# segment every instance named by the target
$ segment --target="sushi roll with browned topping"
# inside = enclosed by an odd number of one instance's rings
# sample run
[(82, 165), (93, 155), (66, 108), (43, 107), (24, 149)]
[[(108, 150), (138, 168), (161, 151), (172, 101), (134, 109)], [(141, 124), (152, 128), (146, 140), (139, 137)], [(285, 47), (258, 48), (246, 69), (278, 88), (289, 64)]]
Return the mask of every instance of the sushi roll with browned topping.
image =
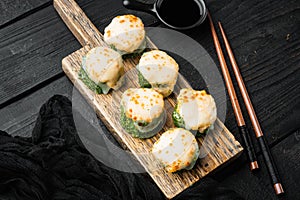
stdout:
[(209, 94), (207, 94), (205, 90), (198, 91), (191, 89), (181, 89), (179, 94), (177, 98), (177, 104), (175, 107), (172, 117), (173, 117), (173, 121), (176, 127), (180, 127), (189, 130), (198, 132), (197, 135), (205, 133), (210, 129), (208, 128), (213, 128), (213, 125), (217, 117), (217, 111), (215, 102), (213, 97)]
[(153, 50), (143, 54), (141, 58), (137, 67), (139, 74), (139, 83), (141, 87), (146, 88), (152, 88), (163, 95), (165, 97), (169, 96), (172, 92), (176, 83), (178, 75), (179, 67), (176, 61), (170, 56), (166, 53), (162, 51), (158, 50)]
[(79, 73), (79, 79), (81, 79), (87, 87), (98, 94), (103, 94), (101, 93), (107, 94), (111, 88), (113, 88), (120, 84), (119, 80), (124, 73), (124, 69), (121, 55), (117, 52), (110, 48), (104, 47), (97, 47), (90, 50), (82, 60), (82, 67)]
[(164, 103), (163, 96), (152, 89), (132, 88), (125, 91), (122, 96), (121, 103), (121, 124), (125, 131), (132, 135), (133, 137), (144, 138), (148, 138), (153, 136), (160, 131), (163, 125), (165, 115), (164, 110)]
[(152, 152), (155, 157), (164, 167), (166, 171), (171, 172), (175, 172), (183, 169), (188, 170), (192, 169), (196, 162), (198, 158), (199, 154), (199, 147), (197, 142), (193, 134), (187, 130), (180, 128), (175, 128), (169, 130), (162, 134), (160, 138), (156, 141), (152, 149)]
[(104, 33), (104, 41), (114, 49), (123, 55), (125, 54), (142, 53), (146, 47), (145, 32), (144, 25), (141, 19), (133, 15), (121, 15), (123, 16), (118, 16), (114, 18), (110, 24), (105, 28)]

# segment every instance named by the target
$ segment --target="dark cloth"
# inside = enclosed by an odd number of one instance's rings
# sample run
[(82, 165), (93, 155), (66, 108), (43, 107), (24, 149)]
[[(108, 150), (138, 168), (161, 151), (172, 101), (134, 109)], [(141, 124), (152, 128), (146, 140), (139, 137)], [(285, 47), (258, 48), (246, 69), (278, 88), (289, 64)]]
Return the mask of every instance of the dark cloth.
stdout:
[[(110, 199), (164, 199), (163, 194), (147, 175), (143, 174), (136, 174), (121, 172), (110, 168), (104, 165), (95, 159), (87, 151), (82, 145), (76, 132), (72, 115), (72, 106), (70, 101), (66, 97), (60, 96), (53, 96), (41, 109), (35, 127), (32, 134), (32, 138), (12, 137), (4, 132), (0, 131), (0, 200), (16, 199), (20, 200), (51, 199), (63, 200), (68, 199), (76, 200), (77, 199), (89, 200)], [(205, 178), (176, 197), (176, 199), (218, 199), (227, 200), (242, 199), (236, 193), (221, 186), (211, 179)]]

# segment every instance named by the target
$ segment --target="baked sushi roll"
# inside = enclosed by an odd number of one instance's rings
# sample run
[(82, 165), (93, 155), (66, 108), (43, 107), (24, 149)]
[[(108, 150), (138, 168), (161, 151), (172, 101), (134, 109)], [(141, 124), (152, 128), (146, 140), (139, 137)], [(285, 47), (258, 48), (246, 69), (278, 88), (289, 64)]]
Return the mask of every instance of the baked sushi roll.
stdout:
[(146, 47), (145, 32), (144, 25), (141, 19), (133, 15), (121, 15), (123, 16), (118, 16), (113, 19), (109, 25), (105, 28), (104, 33), (104, 41), (121, 54), (123, 55), (130, 54), (139, 53), (143, 52)]
[(207, 94), (205, 90), (198, 91), (191, 89), (181, 89), (178, 97), (177, 98), (177, 105), (176, 105), (172, 116), (175, 127), (179, 127), (184, 128), (193, 132), (197, 133), (198, 136), (207, 132), (211, 128), (213, 128), (213, 125), (217, 117), (216, 105), (214, 100), (211, 95)]
[(166, 53), (162, 51), (158, 50), (153, 50), (143, 54), (141, 58), (137, 67), (139, 74), (139, 83), (142, 88), (152, 88), (163, 95), (165, 97), (169, 96), (173, 90), (177, 80), (179, 67), (175, 60)]
[(190, 131), (180, 128), (175, 128), (169, 130), (162, 134), (160, 138), (156, 141), (152, 148), (152, 152), (155, 157), (164, 167), (166, 171), (171, 172), (175, 172), (183, 169), (188, 170), (193, 168), (198, 158), (199, 154), (199, 147), (197, 142), (194, 136)]
[(82, 67), (79, 73), (79, 77), (87, 87), (98, 94), (107, 94), (111, 88), (115, 87), (119, 84), (121, 84), (119, 80), (124, 73), (124, 69), (121, 55), (117, 52), (112, 49), (105, 47), (97, 47), (90, 50), (85, 57), (83, 57), (82, 63)]
[(164, 103), (163, 96), (152, 89), (132, 88), (125, 91), (122, 96), (121, 103), (121, 124), (125, 131), (132, 135), (133, 137), (142, 138), (148, 138), (153, 136), (159, 131), (160, 131), (163, 125), (165, 116), (164, 109)]

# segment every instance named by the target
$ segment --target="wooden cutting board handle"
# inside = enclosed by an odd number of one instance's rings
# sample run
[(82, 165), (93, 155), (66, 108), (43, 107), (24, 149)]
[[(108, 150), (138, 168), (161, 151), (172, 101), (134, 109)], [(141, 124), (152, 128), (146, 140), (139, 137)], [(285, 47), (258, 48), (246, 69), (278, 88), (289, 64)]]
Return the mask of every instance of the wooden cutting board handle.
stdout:
[(89, 19), (78, 5), (74, 0), (54, 0), (53, 3), (56, 10), (63, 20), (67, 26), (77, 39), (79, 41), (82, 46), (91, 45), (92, 47), (99, 46), (107, 46), (103, 41), (103, 36), (95, 26)]

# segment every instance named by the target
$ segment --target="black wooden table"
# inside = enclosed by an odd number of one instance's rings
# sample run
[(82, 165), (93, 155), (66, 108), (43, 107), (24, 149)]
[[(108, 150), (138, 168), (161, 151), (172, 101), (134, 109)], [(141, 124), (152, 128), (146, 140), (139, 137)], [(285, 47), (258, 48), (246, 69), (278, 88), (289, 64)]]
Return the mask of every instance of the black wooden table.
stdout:
[[(208, 7), (215, 20), (221, 20), (228, 36), (240, 67), (255, 108), (278, 167), (286, 193), (283, 199), (300, 199), (300, 75), (300, 0), (248, 0), (207, 0)], [(80, 45), (64, 24), (54, 9), (51, 0), (1, 0), (0, 5), (0, 125), (0, 130), (6, 131), (12, 135), (29, 136), (34, 125), (40, 106), (49, 98), (55, 94), (63, 94), (71, 99), (73, 86), (61, 69), (61, 59), (81, 47)], [(276, 199), (266, 170), (262, 162), (262, 157), (257, 145), (255, 144), (256, 150), (262, 169), (258, 173), (252, 174), (243, 155), (233, 163), (211, 175), (216, 179), (234, 190), (247, 199)], [(146, 26), (163, 26), (157, 19), (150, 15), (138, 12), (130, 11), (122, 7), (121, 0), (116, 1), (104, 0), (77, 0), (78, 3), (101, 32), (114, 16), (128, 13), (132, 13), (142, 18)], [(203, 45), (217, 64), (218, 62), (207, 21), (198, 28), (183, 32)], [(228, 111), (225, 125), (240, 140), (233, 113), (228, 98)], [(249, 117), (246, 122), (250, 124)], [(245, 107), (241, 108), (246, 113)]]

